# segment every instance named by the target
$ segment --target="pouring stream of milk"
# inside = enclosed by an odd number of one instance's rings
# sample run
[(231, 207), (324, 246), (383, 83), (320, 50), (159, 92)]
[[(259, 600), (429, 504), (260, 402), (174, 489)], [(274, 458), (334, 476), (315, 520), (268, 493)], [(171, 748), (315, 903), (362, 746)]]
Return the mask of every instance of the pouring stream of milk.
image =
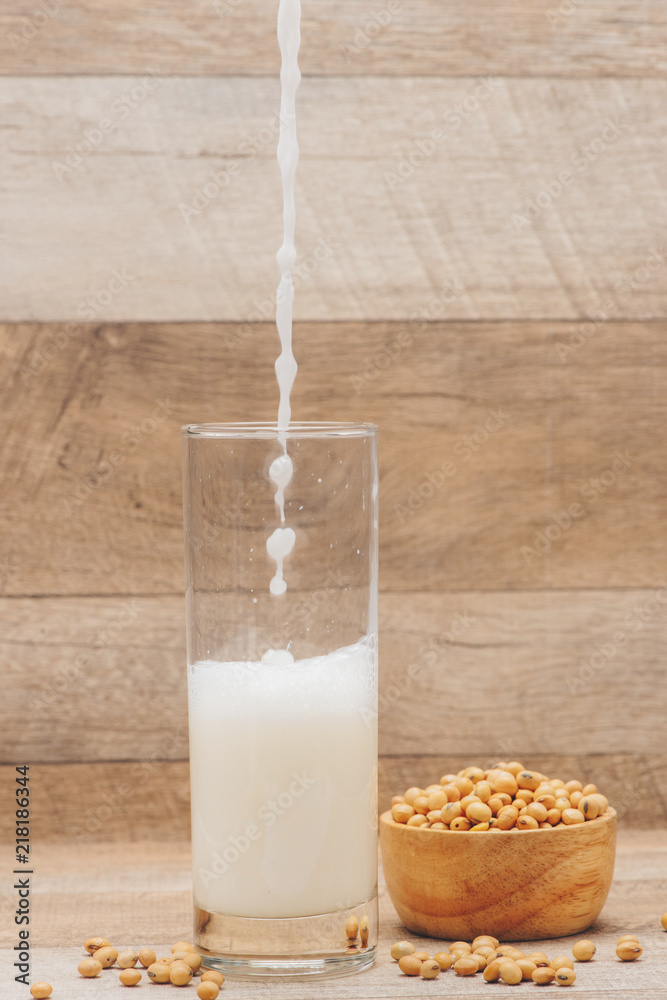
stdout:
[[(297, 139), (295, 98), (301, 77), (298, 65), (298, 56), (300, 44), (300, 0), (280, 0), (278, 15), (278, 38), (282, 61), (281, 68), (281, 102), (278, 159), (282, 179), (283, 201), (283, 243), (277, 255), (281, 275), (276, 297), (276, 319), (281, 345), (281, 352), (275, 365), (280, 395), (278, 418), (278, 437), (284, 451), (271, 465), (269, 474), (276, 487), (275, 499), (280, 511), (281, 526), (285, 524), (284, 492), (292, 477), (293, 471), (292, 461), (287, 453), (287, 429), (291, 418), (290, 393), (298, 369), (292, 348), (292, 320), (294, 293), (292, 270), (296, 257), (294, 241), (296, 215), (294, 191), (299, 152)], [(267, 542), (267, 551), (276, 563), (276, 572), (270, 584), (271, 594), (278, 595), (285, 593), (287, 586), (283, 576), (283, 561), (295, 545), (294, 529), (281, 527), (274, 530)]]

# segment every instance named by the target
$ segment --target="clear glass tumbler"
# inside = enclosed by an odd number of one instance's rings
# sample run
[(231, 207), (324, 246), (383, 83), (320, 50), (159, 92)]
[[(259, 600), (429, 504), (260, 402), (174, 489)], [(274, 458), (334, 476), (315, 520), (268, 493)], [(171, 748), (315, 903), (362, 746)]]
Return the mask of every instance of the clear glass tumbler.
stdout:
[[(184, 507), (195, 942), (207, 965), (231, 976), (290, 976), (335, 975), (363, 969), (373, 962), (377, 936), (377, 427), (368, 424), (302, 423), (280, 433), (274, 424), (194, 424), (183, 428)], [(294, 474), (284, 488), (284, 521), (272, 475), (288, 455)], [(291, 529), (291, 551), (271, 542)], [(285, 553), (281, 584), (277, 561)]]

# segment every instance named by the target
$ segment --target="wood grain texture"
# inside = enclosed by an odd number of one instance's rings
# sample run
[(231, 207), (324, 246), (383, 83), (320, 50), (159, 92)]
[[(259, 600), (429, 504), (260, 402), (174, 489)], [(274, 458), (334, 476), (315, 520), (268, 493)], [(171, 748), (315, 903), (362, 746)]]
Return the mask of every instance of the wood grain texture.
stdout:
[[(469, 5), (446, 0), (321, 0), (303, 7), (301, 64), (305, 74), (417, 74), (458, 75), (496, 73), (515, 75), (661, 75), (664, 70), (664, 48), (667, 38), (665, 11), (659, 0), (599, 0), (595, 2), (564, 4), (557, 0), (536, 0), (519, 6), (507, 0)], [(260, 75), (279, 72), (274, 17), (260, 0), (198, 0), (190, 4), (168, 0), (144, 9), (124, 0), (109, 6), (98, 0), (57, 0), (52, 4), (22, 3), (0, 17), (1, 54), (4, 73), (41, 74), (140, 73), (149, 62), (163, 73), (178, 75), (237, 73)]]
[[(663, 586), (667, 539), (656, 527), (666, 520), (665, 455), (658, 445), (667, 419), (664, 389), (667, 348), (664, 324), (600, 324), (576, 347), (560, 353), (573, 337), (568, 323), (433, 324), (353, 324), (297, 325), (294, 346), (301, 365), (293, 395), (294, 419), (363, 419), (380, 424), (381, 590), (494, 590)], [(0, 393), (7, 427), (0, 464), (4, 485), (0, 506), (2, 537), (0, 581), (4, 595), (150, 594), (183, 592), (180, 425), (191, 421), (274, 419), (278, 400), (273, 369), (277, 339), (274, 326), (130, 325), (6, 326), (0, 331), (3, 359)]]
[[(102, 865), (99, 845), (73, 849), (42, 843), (39, 878), (33, 884), (33, 978), (49, 980), (60, 993), (74, 1000), (89, 998), (92, 985), (77, 978), (74, 968), (84, 955), (82, 944), (93, 928), (121, 946), (152, 945), (160, 954), (168, 954), (171, 941), (190, 937), (191, 912), (189, 843), (181, 842), (160, 846), (148, 839), (140, 843), (104, 843)], [(603, 915), (590, 933), (598, 948), (594, 963), (577, 965), (576, 995), (583, 1000), (619, 997), (635, 1000), (661, 1000), (664, 996), (664, 970), (667, 959), (667, 941), (660, 925), (656, 894), (667, 891), (667, 844), (664, 831), (620, 831), (615, 878)], [(407, 936), (390, 901), (380, 871), (380, 940), (375, 967), (359, 976), (318, 983), (227, 983), (224, 989), (250, 997), (269, 994), (277, 1000), (394, 1000), (415, 995), (414, 982), (400, 974), (389, 956), (390, 944)], [(488, 988), (478, 977), (456, 980), (450, 970), (438, 979), (439, 996), (486, 997)], [(614, 957), (615, 940), (622, 931), (638, 934), (645, 948), (643, 958), (628, 969)], [(14, 941), (9, 931), (13, 896), (4, 896), (2, 903), (1, 960), (8, 961)], [(94, 984), (96, 995), (118, 996), (117, 974), (107, 971)], [(547, 955), (569, 954), (573, 941), (566, 938), (547, 943)], [(10, 1000), (24, 1000), (25, 986), (15, 990), (8, 986), (2, 996)], [(434, 939), (421, 939), (408, 935), (415, 945), (435, 952)]]
[[(152, 759), (136, 761), (60, 764), (31, 763), (29, 772), (31, 795), (31, 834), (35, 864), (41, 854), (40, 844), (60, 845), (65, 849), (110, 843), (125, 843), (132, 852), (132, 844), (152, 841), (159, 851), (161, 846), (190, 840), (190, 812), (189, 767), (187, 760), (169, 760), (157, 752)], [(15, 821), (12, 806), (16, 775), (14, 766), (0, 765), (0, 794), (2, 801), (1, 839), (4, 846), (13, 844)]]
[[(298, 250), (296, 317), (305, 321), (425, 318), (480, 319), (647, 319), (667, 316), (665, 145), (666, 81), (491, 78), (334, 78), (305, 80), (299, 96), (300, 161), (297, 184)], [(247, 78), (13, 78), (0, 85), (1, 151), (7, 172), (0, 199), (7, 256), (1, 314), (6, 320), (254, 320), (273, 317), (281, 218), (279, 173), (275, 161), (279, 100), (278, 80)]]
[[(577, 592), (459, 593), (384, 593), (380, 600), (380, 752), (411, 760), (414, 775), (395, 774), (392, 794), (420, 781), (426, 784), (439, 780), (445, 758), (463, 757), (459, 766), (498, 759), (520, 759), (528, 766), (539, 766), (535, 756), (562, 754), (565, 747), (576, 746), (578, 756), (566, 762), (568, 779), (585, 773), (593, 781), (626, 799), (634, 791), (624, 787), (628, 770), (596, 766), (594, 775), (587, 774), (586, 755), (605, 755), (608, 761), (625, 754), (642, 761), (638, 778), (642, 794), (650, 798), (648, 781), (656, 778), (651, 755), (663, 755), (667, 692), (655, 679), (661, 668), (667, 616), (650, 591), (606, 591)], [(0, 761), (177, 760), (187, 757), (187, 709), (184, 601), (181, 597), (143, 598), (88, 598), (5, 599), (0, 601), (0, 653), (7, 682), (1, 712)], [(665, 802), (657, 799), (650, 808), (667, 818)], [(549, 704), (549, 726), (534, 706)], [(456, 726), (450, 725), (451, 705), (456, 705)], [(470, 698), (470, 691), (484, 691), (484, 698)], [(647, 608), (643, 622), (637, 609)]]
[[(33, 762), (31, 766), (32, 810), (32, 830), (36, 845), (42, 840), (72, 846), (125, 840), (136, 842), (152, 839), (157, 843), (189, 839), (190, 827), (188, 761), (167, 759), (166, 752), (157, 748), (154, 756), (143, 761), (89, 762), (65, 764)], [(572, 756), (534, 753), (522, 758), (528, 766), (537, 766), (552, 777), (592, 779), (607, 796), (618, 813), (620, 828), (667, 828), (667, 754), (648, 755), (615, 753)], [(426, 786), (450, 770), (458, 770), (474, 761), (483, 766), (486, 762), (481, 755), (468, 754), (457, 756), (450, 753), (392, 756), (385, 753), (379, 759), (379, 801), (381, 811), (390, 805), (392, 794), (401, 793), (416, 783)], [(0, 794), (4, 807), (0, 817), (0, 832), (3, 844), (13, 843), (14, 823), (12, 808), (16, 757), (11, 765), (0, 764)], [(489, 762), (494, 763), (498, 757), (489, 755)]]

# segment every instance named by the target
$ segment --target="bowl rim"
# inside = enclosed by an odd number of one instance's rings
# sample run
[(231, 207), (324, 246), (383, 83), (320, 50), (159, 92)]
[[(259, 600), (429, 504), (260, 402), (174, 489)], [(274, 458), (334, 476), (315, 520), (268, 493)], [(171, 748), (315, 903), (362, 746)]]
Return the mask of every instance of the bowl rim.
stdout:
[[(596, 828), (598, 819), (608, 823), (617, 820), (617, 812), (612, 806), (608, 806), (605, 812), (594, 820), (590, 820), (583, 823), (567, 825), (563, 824), (554, 827), (523, 830), (518, 831), (514, 828), (499, 832), (510, 834), (514, 831), (523, 837), (529, 835), (553, 834), (562, 835), (562, 831), (580, 830)], [(390, 809), (380, 815), (380, 823), (388, 829), (402, 829), (424, 837), (425, 835), (442, 836), (450, 836), (460, 838), (474, 837), (475, 842), (479, 841), (480, 835), (489, 831), (481, 831), (473, 833), (473, 831), (431, 830), (425, 830), (420, 827), (410, 827), (406, 824), (398, 823), (392, 819)]]

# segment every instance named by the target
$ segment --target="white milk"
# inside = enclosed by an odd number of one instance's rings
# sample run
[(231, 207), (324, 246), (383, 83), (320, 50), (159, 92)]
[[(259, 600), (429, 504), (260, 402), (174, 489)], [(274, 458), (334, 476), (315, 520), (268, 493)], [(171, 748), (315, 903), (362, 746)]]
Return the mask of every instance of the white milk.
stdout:
[(364, 902), (374, 894), (376, 879), (376, 655), (374, 644), (364, 640), (324, 656), (294, 662), (287, 651), (268, 651), (262, 663), (200, 662), (189, 666), (190, 743), (194, 890), (195, 902), (205, 911), (249, 917), (284, 918), (326, 913)]
[[(270, 475), (277, 488), (275, 497), (280, 512), (281, 524), (285, 523), (284, 492), (292, 477), (292, 464), (288, 455), (285, 431), (289, 425), (291, 415), (290, 394), (297, 371), (297, 365), (292, 348), (292, 325), (294, 292), (292, 271), (296, 258), (294, 239), (296, 217), (294, 191), (296, 170), (299, 157), (296, 127), (296, 94), (301, 77), (298, 65), (298, 56), (300, 44), (300, 0), (280, 0), (278, 15), (278, 39), (282, 58), (281, 73), (281, 101), (278, 161), (281, 173), (283, 197), (283, 243), (277, 255), (281, 277), (276, 296), (276, 319), (281, 345), (281, 352), (275, 364), (280, 396), (278, 418), (279, 440), (283, 448), (283, 454), (271, 464)], [(283, 576), (283, 560), (292, 551), (295, 539), (293, 530), (289, 534), (277, 528), (266, 544), (269, 554), (277, 563), (275, 575), (270, 586), (271, 594), (278, 595), (285, 593), (287, 586)]]
[[(377, 661), (374, 641), (364, 640), (328, 654), (295, 662), (288, 650), (268, 650), (260, 662), (200, 662), (189, 666), (189, 696), (194, 894), (197, 905), (208, 912), (255, 918), (289, 918), (324, 914), (361, 904), (375, 895), (377, 866), (376, 737), (377, 705)], [(285, 435), (290, 421), (290, 393), (298, 368), (292, 351), (293, 267), (296, 259), (294, 185), (299, 153), (296, 134), (295, 97), (299, 82), (300, 0), (279, 0), (278, 35), (282, 55), (280, 135), (278, 149), (283, 191), (284, 238), (277, 256), (280, 270), (276, 316), (282, 351), (275, 365), (280, 393), (277, 436), (283, 451), (269, 467), (281, 523), (267, 539), (267, 551), (277, 567), (269, 589), (274, 596), (286, 593), (282, 562), (295, 546), (295, 531), (285, 525), (285, 490), (294, 475)]]
[(296, 258), (294, 241), (296, 214), (294, 193), (296, 172), (299, 156), (296, 127), (296, 94), (301, 78), (298, 63), (300, 40), (300, 0), (280, 0), (278, 15), (278, 39), (282, 58), (281, 73), (281, 102), (278, 159), (282, 179), (283, 201), (283, 243), (277, 255), (281, 276), (276, 295), (277, 305), (276, 320), (281, 343), (281, 353), (275, 365), (280, 392), (278, 427), (283, 430), (288, 427), (291, 415), (290, 394), (297, 370), (297, 364), (292, 351), (292, 320), (294, 293), (292, 271)]
[[(276, 563), (276, 572), (270, 583), (270, 592), (275, 595), (280, 595), (286, 592), (287, 586), (283, 576), (283, 562), (285, 557), (291, 553), (295, 543), (295, 533), (293, 529), (280, 527), (275, 530), (268, 539), (266, 545), (268, 554)], [(281, 524), (285, 523), (284, 502), (284, 491), (292, 477), (293, 471), (292, 462), (286, 451), (286, 440), (283, 436), (282, 443), (285, 450), (283, 455), (274, 460), (270, 467), (270, 477), (277, 487), (276, 500), (280, 510)]]

